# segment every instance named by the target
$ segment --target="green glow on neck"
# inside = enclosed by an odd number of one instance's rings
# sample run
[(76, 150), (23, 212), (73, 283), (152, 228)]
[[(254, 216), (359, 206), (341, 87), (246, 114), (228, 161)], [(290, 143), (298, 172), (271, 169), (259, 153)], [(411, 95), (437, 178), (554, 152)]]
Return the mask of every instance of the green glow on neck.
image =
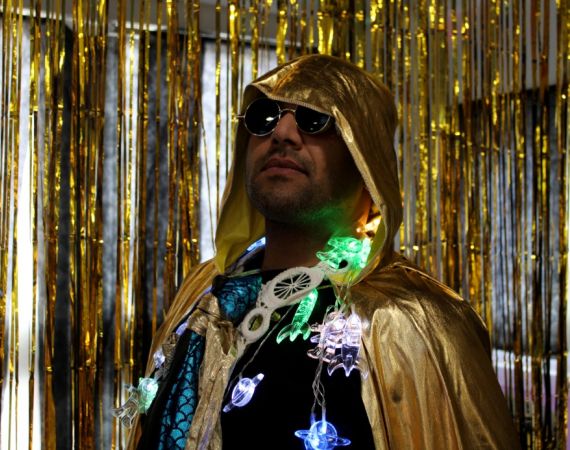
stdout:
[(371, 249), (370, 241), (367, 237), (362, 241), (352, 237), (336, 237), (330, 239), (327, 243), (324, 250), (317, 252), (317, 257), (334, 270), (342, 269), (348, 265), (350, 269), (363, 269), (366, 265), (367, 259)]

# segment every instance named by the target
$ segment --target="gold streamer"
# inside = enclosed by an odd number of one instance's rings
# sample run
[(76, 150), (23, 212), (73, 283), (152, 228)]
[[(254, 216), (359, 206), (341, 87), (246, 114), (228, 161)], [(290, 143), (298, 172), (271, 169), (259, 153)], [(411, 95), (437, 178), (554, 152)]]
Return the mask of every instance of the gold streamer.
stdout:
[[(3, 158), (7, 172), (4, 179), (4, 196), (7, 201), (3, 210), (3, 235), (2, 285), (0, 286), (2, 299), (0, 307), (3, 313), (2, 328), (6, 323), (7, 331), (2, 330), (0, 362), (2, 370), (2, 387), (7, 380), (8, 389), (1, 391), (9, 394), (8, 406), (9, 410), (8, 414), (18, 416), (19, 412), (19, 381), (21, 373), (19, 347), (20, 327), (26, 324), (20, 324), (18, 306), (18, 241), (17, 222), (19, 209), (18, 196), (20, 161), (20, 137), (19, 130), (20, 108), (20, 94), (19, 85), (22, 79), (21, 74), (22, 65), (21, 56), (23, 31), (22, 2), (15, 6), (8, 0), (3, 11), (8, 11), (5, 24), (3, 20), (3, 56), (4, 82), (5, 90), (2, 96), (2, 116)], [(26, 431), (21, 429), (16, 421), (9, 421), (8, 441), (12, 446), (17, 440), (17, 434)], [(0, 402), (5, 403), (0, 393)], [(7, 347), (5, 343), (6, 335), (8, 338)], [(9, 284), (11, 280), (11, 288), (8, 292)], [(3, 353), (8, 347), (8, 354)], [(11, 257), (11, 267), (8, 265)], [(17, 10), (14, 14), (13, 8)]]
[(307, 36), (308, 20), (310, 20), (310, 10), (307, 6), (307, 0), (301, 0), (301, 2), (298, 6), (299, 10), (298, 29), (299, 27), (298, 36), (299, 42), (298, 46), (302, 55), (306, 54), (308, 53), (307, 44)]
[[(149, 80), (151, 35), (150, 30), (150, 16), (151, 2), (147, 0), (142, 0), (139, 15), (139, 56), (137, 72), (138, 76), (137, 114), (136, 145), (136, 150), (138, 162), (137, 166), (137, 185), (138, 201), (136, 207), (136, 214), (138, 218), (138, 229), (135, 238), (137, 242), (134, 260), (138, 267), (133, 269), (133, 291), (136, 297), (135, 306), (136, 311), (144, 311), (145, 307), (143, 296), (139, 293), (143, 292), (144, 281), (143, 274), (148, 262), (153, 260), (146, 255), (146, 250), (147, 224), (145, 219), (148, 215), (147, 204), (148, 200), (146, 187), (147, 183), (147, 160), (149, 156), (149, 141), (148, 137), (149, 129), (149, 97), (148, 93), (150, 86)], [(158, 313), (157, 308), (155, 290), (152, 291), (151, 302), (152, 319), (151, 324), (151, 332), (153, 335), (157, 328), (156, 318)], [(140, 351), (140, 343), (137, 349), (133, 349), (134, 373), (142, 373), (144, 364), (136, 358)], [(141, 340), (143, 325), (141, 314), (136, 314), (135, 321), (136, 339)]]
[[(9, 122), (4, 118), (9, 107), (9, 89), (2, 88), (1, 105), (2, 119), (0, 131), (0, 161), (4, 170), (0, 172), (0, 253), (2, 271), (0, 273), (0, 312), (4, 320), (0, 320), (0, 367), (2, 374), (0, 397), (0, 401), (3, 401), (3, 397), (7, 364), (5, 349), (6, 345), (6, 328), (10, 332), (10, 323), (7, 316), (9, 309), (7, 302), (8, 272), (8, 255), (9, 223), (11, 215), (10, 204), (11, 193), (9, 189), (11, 185), (12, 163), (9, 151), (10, 147), (8, 138)], [(4, 13), (2, 23), (2, 54), (1, 58), (2, 78), (3, 87), (8, 83), (3, 79), (9, 74), (10, 51), (9, 27), (11, 23), (11, 9), (6, 9)]]
[[(215, 121), (216, 125), (215, 134), (216, 164), (216, 191), (215, 203), (216, 207), (215, 212), (216, 221), (219, 216), (220, 194), (220, 169), (221, 147), (221, 42), (222, 44), (221, 35), (221, 4), (220, 0), (216, 0), (215, 17), (215, 30), (216, 34), (215, 51), (216, 60), (215, 79), (215, 97), (216, 101), (215, 116)], [(210, 214), (212, 224), (215, 222), (212, 219), (212, 214)]]
[[(516, 178), (511, 180), (511, 172), (506, 172), (509, 176), (509, 184), (513, 185), (515, 190), (515, 203), (508, 206), (513, 207), (513, 214), (521, 225), (521, 229), (515, 229), (513, 234), (509, 232), (509, 226), (505, 227), (505, 238), (514, 237), (515, 245), (516, 259), (513, 263), (514, 279), (512, 283), (506, 282), (508, 288), (512, 287), (514, 295), (512, 321), (513, 347), (515, 359), (514, 368), (514, 384), (513, 388), (514, 406), (513, 410), (515, 425), (521, 434), (525, 420), (523, 374), (523, 340), (522, 336), (523, 322), (523, 291), (521, 287), (528, 284), (523, 275), (526, 272), (523, 259), (528, 260), (528, 254), (523, 247), (523, 236), (526, 236), (527, 227), (526, 216), (522, 214), (524, 186), (525, 167), (524, 163), (526, 154), (525, 141), (520, 132), (524, 130), (523, 99), (516, 101), (515, 114), (515, 122), (519, 132), (515, 134), (515, 141), (516, 157), (514, 162)], [(520, 55), (520, 59), (515, 57), (513, 92), (517, 94), (522, 92), (525, 74), (517, 63), (523, 59), (526, 52), (526, 46), (519, 46), (519, 39), (514, 40), (515, 55)], [(526, 36), (525, 8), (523, 3), (521, 10), (514, 8), (513, 16), (516, 24), (520, 22), (520, 36)], [(520, 441), (526, 443), (526, 439), (523, 434)], [(506, 220), (502, 224), (510, 225)], [(515, 30), (519, 29), (515, 25)]]
[[(115, 330), (114, 363), (115, 369), (114, 390), (115, 398), (119, 401), (113, 406), (119, 406), (123, 398), (122, 391), (124, 382), (130, 383), (131, 368), (128, 363), (134, 343), (130, 329), (129, 310), (127, 269), (128, 271), (128, 242), (126, 232), (128, 228), (125, 185), (124, 136), (123, 131), (125, 127), (124, 119), (126, 88), (124, 75), (125, 75), (126, 58), (125, 54), (126, 42), (126, 14), (127, 4), (126, 0), (120, 0), (117, 5), (118, 23), (118, 37), (117, 41), (118, 51), (118, 75), (117, 98), (116, 161), (116, 182), (117, 186), (116, 199), (117, 204), (116, 247), (117, 261), (116, 265), (115, 302)], [(120, 442), (122, 438), (122, 431), (118, 426), (118, 420), (114, 422), (116, 432), (113, 435), (113, 443)]]
[(557, 1), (556, 5), (558, 14), (557, 19), (558, 51), (556, 69), (556, 109), (558, 113), (556, 118), (557, 140), (556, 146), (559, 150), (560, 160), (559, 178), (560, 196), (559, 205), (560, 215), (559, 232), (560, 240), (560, 265), (558, 274), (560, 289), (560, 298), (558, 310), (558, 338), (557, 343), (559, 351), (556, 355), (557, 363), (556, 367), (557, 373), (555, 393), (557, 413), (555, 417), (556, 431), (555, 442), (562, 443), (567, 441), (567, 429), (562, 426), (568, 423), (568, 410), (567, 355), (567, 340), (566, 321), (559, 319), (567, 316), (567, 301), (569, 293), (568, 284), (568, 230), (570, 226), (569, 202), (570, 198), (570, 162), (568, 155), (570, 148), (570, 140), (568, 136), (568, 125), (563, 123), (562, 117), (564, 113), (566, 118), (570, 117), (570, 12), (567, 4)]
[[(238, 112), (238, 104), (240, 84), (240, 59), (239, 46), (241, 30), (240, 29), (240, 2), (237, 0), (230, 0), (228, 6), (228, 18), (229, 44), (228, 49), (229, 53), (228, 64), (231, 71), (227, 90), (225, 91), (228, 93), (226, 113), (226, 117), (230, 118), (236, 116)], [(233, 128), (231, 120), (226, 120), (226, 134), (225, 153), (224, 157), (225, 163), (225, 175), (228, 171), (230, 162), (230, 148), (233, 141)]]
[(307, 53), (313, 53), (315, 46), (314, 42), (315, 34), (315, 30), (316, 12), (315, 7), (314, 0), (309, 0), (308, 14), (308, 20), (309, 26), (308, 24), (307, 30), (308, 36), (306, 40), (307, 44)]
[(107, 28), (107, 7), (101, 2), (97, 10), (81, 3), (73, 4), (73, 25), (78, 34), (74, 36), (74, 47), (71, 112), (72, 117), (71, 130), (70, 162), (71, 172), (70, 183), (71, 243), (73, 250), (70, 254), (72, 306), (74, 313), (72, 320), (71, 333), (77, 347), (73, 355), (72, 386), (74, 393), (71, 405), (75, 413), (73, 428), (77, 445), (83, 449), (92, 446), (96, 427), (95, 420), (97, 403), (95, 393), (97, 388), (101, 363), (101, 343), (98, 336), (102, 329), (102, 246), (102, 187), (101, 183), (102, 165), (102, 147), (101, 134), (104, 122), (105, 88), (105, 55)]
[(264, 0), (261, 4), (261, 14), (260, 37), (264, 42), (264, 50), (267, 54), (270, 50), (270, 42), (269, 29), (268, 25), (270, 18), (272, 8), (273, 0)]
[(285, 48), (287, 32), (288, 27), (287, 26), (287, 16), (288, 2), (285, 0), (277, 0), (277, 7), (278, 11), (277, 22), (276, 50), (277, 60), (278, 64), (283, 64), (286, 60), (286, 48)]
[(261, 24), (259, 19), (260, 7), (263, 9), (263, 5), (260, 5), (257, 1), (252, 1), (250, 4), (248, 13), (250, 18), (251, 40), (250, 44), (251, 48), (251, 75), (252, 79), (256, 79), (258, 76), (259, 58), (260, 36), (260, 32)]
[[(334, 36), (334, 24), (333, 20), (334, 2), (330, 1), (322, 1), (319, 6), (320, 7), (317, 13), (318, 39), (318, 53), (323, 54), (333, 54), (333, 50), (332, 48)], [(285, 62), (279, 59), (280, 53), (278, 49), (277, 54), (279, 63)], [(280, 19), (281, 17), (281, 8), (280, 10)]]
[(167, 22), (167, 71), (166, 76), (169, 81), (167, 95), (167, 136), (168, 172), (169, 176), (168, 185), (168, 218), (166, 236), (165, 278), (165, 297), (168, 303), (174, 298), (176, 282), (175, 247), (175, 232), (176, 184), (178, 177), (178, 168), (176, 162), (176, 116), (177, 112), (176, 105), (178, 90), (178, 58), (179, 52), (177, 31), (179, 25), (176, 1), (166, 0)]
[[(30, 33), (30, 92), (29, 123), (28, 128), (30, 137), (34, 137), (30, 141), (29, 148), (31, 167), (30, 179), (31, 183), (30, 190), (31, 210), (32, 242), (38, 243), (38, 232), (39, 218), (37, 213), (38, 197), (38, 178), (39, 132), (38, 118), (39, 114), (39, 88), (41, 83), (40, 76), (41, 44), (41, 28), (40, 5), (39, 3), (31, 13), (32, 26)], [(28, 391), (31, 405), (41, 400), (35, 394), (36, 360), (37, 337), (35, 332), (31, 333), (31, 349), (29, 353), (29, 376)], [(32, 279), (32, 320), (29, 328), (35, 331), (37, 326), (38, 297), (37, 293), (38, 279), (38, 248), (34, 245), (33, 252)], [(34, 425), (34, 409), (30, 407), (28, 415), (28, 440), (33, 446), (34, 440), (34, 428), (39, 425)]]
[(385, 33), (384, 29), (384, 25), (386, 22), (384, 16), (384, 2), (381, 0), (371, 0), (370, 3), (370, 12), (369, 10), (370, 22), (371, 60), (371, 72), (379, 76), (383, 82), (385, 79), (386, 73), (383, 69), (382, 60), (383, 53), (382, 38)]
[(366, 27), (366, 17), (365, 12), (366, 2), (362, 0), (356, 0), (354, 3), (354, 30), (348, 38), (349, 44), (354, 46), (352, 61), (361, 68), (366, 69), (366, 44), (367, 40)]
[[(59, 196), (61, 181), (61, 153), (56, 149), (61, 149), (62, 145), (63, 111), (63, 76), (65, 53), (64, 24), (61, 13), (64, 8), (61, 1), (57, 1), (54, 8), (53, 15), (47, 23), (47, 37), (52, 39), (46, 49), (45, 64), (44, 88), (46, 101), (45, 114), (44, 149), (44, 182), (42, 203), (44, 210), (44, 247), (46, 267), (51, 268), (58, 267), (59, 254), (58, 239), (58, 226), (60, 219)], [(57, 277), (57, 270), (45, 270), (46, 302), (47, 300), (44, 353), (45, 369), (44, 376), (45, 396), (43, 412), (44, 425), (43, 440), (46, 448), (51, 450), (56, 448), (54, 433), (56, 426), (56, 418), (55, 403), (53, 393), (53, 364), (55, 345), (55, 316)]]
[(199, 208), (199, 184), (200, 180), (199, 173), (199, 149), (201, 122), (200, 118), (201, 98), (200, 80), (201, 68), (201, 48), (199, 24), (199, 16), (200, 6), (199, 1), (195, 0), (187, 5), (186, 18), (188, 33), (186, 48), (187, 61), (186, 66), (186, 92), (185, 97), (187, 101), (183, 123), (188, 123), (191, 134), (187, 142), (180, 145), (183, 150), (189, 146), (192, 154), (186, 159), (186, 152), (182, 150), (182, 172), (185, 178), (185, 196), (182, 202), (185, 207), (182, 213), (185, 220), (182, 226), (182, 230), (184, 237), (184, 254), (183, 274), (187, 273), (193, 266), (199, 262), (199, 217), (197, 213)]
[(299, 20), (299, 4), (297, 0), (291, 0), (289, 1), (288, 34), (289, 34), (287, 50), (287, 59), (293, 59), (298, 55), (297, 51)]
[[(160, 204), (159, 203), (159, 165), (161, 150), (160, 145), (162, 141), (161, 122), (161, 108), (159, 107), (162, 96), (162, 26), (163, 4), (162, 0), (157, 0), (156, 21), (157, 28), (156, 55), (156, 81), (155, 85), (157, 104), (155, 108), (155, 114), (154, 129), (156, 136), (154, 155), (154, 184), (153, 188), (154, 196), (154, 214), (153, 221), (154, 225), (153, 241), (156, 245), (153, 245), (153, 282), (152, 286), (153, 306), (153, 311), (156, 310), (158, 314), (162, 315), (162, 311), (158, 311), (158, 264), (159, 260), (158, 255), (159, 230), (158, 229)], [(161, 315), (158, 320), (162, 320)]]

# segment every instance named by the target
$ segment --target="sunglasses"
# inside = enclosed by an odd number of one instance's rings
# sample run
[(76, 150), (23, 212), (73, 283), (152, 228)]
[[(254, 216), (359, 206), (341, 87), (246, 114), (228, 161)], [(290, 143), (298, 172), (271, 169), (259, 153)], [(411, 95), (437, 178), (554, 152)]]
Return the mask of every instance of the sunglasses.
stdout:
[(249, 133), (256, 136), (265, 136), (271, 133), (276, 127), (283, 114), (287, 112), (293, 112), (298, 129), (302, 132), (308, 134), (315, 134), (323, 132), (335, 121), (331, 116), (303, 106), (298, 106), (294, 109), (290, 108), (282, 108), (277, 101), (264, 97), (255, 100), (248, 106), (244, 114), (236, 117), (244, 120), (244, 124)]

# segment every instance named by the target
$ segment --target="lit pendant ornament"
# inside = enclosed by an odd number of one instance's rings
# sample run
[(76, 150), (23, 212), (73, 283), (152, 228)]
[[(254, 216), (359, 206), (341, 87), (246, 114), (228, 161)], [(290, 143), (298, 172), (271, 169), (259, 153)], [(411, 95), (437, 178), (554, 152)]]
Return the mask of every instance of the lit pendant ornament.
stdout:
[(153, 359), (155, 366), (155, 368), (159, 368), (163, 366), (166, 361), (166, 356), (163, 351), (160, 347), (153, 355)]
[(349, 270), (360, 269), (364, 268), (371, 248), (370, 241), (368, 238), (361, 240), (351, 237), (340, 237), (336, 238), (331, 238), (327, 243), (326, 250), (317, 252), (317, 257), (327, 265), (328, 269), (334, 272), (344, 272)]
[(350, 445), (351, 441), (346, 438), (339, 437), (335, 427), (330, 422), (326, 421), (323, 414), (323, 419), (315, 422), (313, 417), (311, 421), (312, 423), (309, 430), (299, 430), (295, 432), (295, 435), (304, 441), (305, 447), (308, 450), (331, 450), (337, 447)]
[(315, 347), (307, 352), (308, 356), (315, 359), (321, 359), (328, 364), (328, 372), (330, 376), (338, 368), (343, 367), (346, 375), (348, 377), (353, 369), (358, 369), (361, 373), (362, 377), (366, 378), (368, 373), (367, 366), (360, 354), (362, 327), (361, 318), (353, 311), (347, 319), (341, 311), (334, 311), (328, 314), (325, 322), (314, 330), (320, 333), (312, 337), (310, 342), (317, 343)]
[(236, 407), (242, 407), (249, 403), (254, 393), (256, 387), (259, 383), (264, 377), (264, 374), (260, 373), (252, 379), (248, 378), (243, 378), (239, 380), (239, 381), (233, 389), (231, 399), (229, 403), (223, 408), (223, 412), (227, 412)]
[(131, 428), (138, 413), (146, 413), (150, 407), (155, 397), (158, 390), (158, 382), (153, 378), (140, 378), (138, 387), (129, 386), (128, 390), (130, 395), (126, 402), (118, 408), (112, 410), (113, 415), (119, 419), (124, 427)]
[(361, 362), (359, 355), (360, 345), (361, 341), (362, 327), (361, 321), (358, 315), (353, 311), (346, 321), (342, 335), (341, 352), (334, 357), (330, 362), (328, 368), (328, 372), (330, 376), (338, 367), (343, 367), (346, 375), (348, 377), (350, 373), (354, 368), (358, 368), (362, 373)]
[(285, 326), (276, 337), (277, 343), (281, 343), (288, 335), (290, 341), (294, 341), (299, 334), (303, 335), (303, 339), (307, 339), (311, 333), (311, 329), (308, 321), (315, 306), (318, 297), (318, 293), (317, 289), (313, 289), (299, 304), (291, 323)]
[(340, 348), (342, 344), (343, 333), (345, 328), (346, 320), (343, 314), (338, 311), (333, 311), (328, 314), (324, 322), (314, 330), (319, 332), (319, 334), (312, 337), (310, 341), (317, 344), (316, 348), (311, 349), (307, 352), (308, 356), (315, 359), (321, 359), (328, 364), (335, 356), (338, 348)]

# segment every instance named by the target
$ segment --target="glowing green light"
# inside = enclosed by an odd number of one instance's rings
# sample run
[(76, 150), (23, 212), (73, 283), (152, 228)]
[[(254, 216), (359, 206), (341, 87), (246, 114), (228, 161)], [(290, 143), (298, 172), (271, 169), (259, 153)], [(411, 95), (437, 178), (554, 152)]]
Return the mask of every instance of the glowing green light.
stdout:
[(371, 248), (369, 239), (365, 239), (361, 241), (352, 237), (339, 237), (332, 238), (328, 241), (324, 251), (317, 252), (317, 257), (322, 261), (329, 265), (332, 269), (337, 270), (345, 268), (347, 265), (351, 268), (356, 268), (361, 269), (365, 267), (369, 253)]
[(153, 378), (139, 378), (139, 384), (137, 388), (139, 395), (139, 412), (147, 412), (155, 397), (158, 390), (158, 385), (157, 381)]
[(299, 334), (303, 335), (303, 339), (307, 339), (310, 335), (311, 331), (308, 321), (316, 303), (318, 295), (317, 289), (313, 289), (299, 304), (291, 323), (284, 327), (278, 334), (276, 339), (278, 343), (282, 342), (288, 335), (291, 342), (294, 341)]

